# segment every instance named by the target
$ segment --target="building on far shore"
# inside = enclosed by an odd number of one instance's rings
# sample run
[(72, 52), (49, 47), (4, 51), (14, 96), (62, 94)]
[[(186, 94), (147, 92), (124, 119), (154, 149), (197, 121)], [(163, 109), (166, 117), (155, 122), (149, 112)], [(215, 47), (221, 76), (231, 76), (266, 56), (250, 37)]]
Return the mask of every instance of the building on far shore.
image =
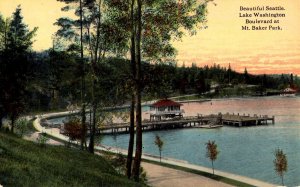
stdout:
[(280, 95), (283, 96), (295, 96), (297, 92), (297, 90), (293, 88), (289, 87), (287, 88), (286, 88), (282, 91)]
[(171, 100), (169, 99), (162, 99), (150, 105), (150, 121), (157, 121), (171, 119), (176, 117), (180, 118), (183, 117), (184, 110), (180, 108), (183, 105), (179, 103)]

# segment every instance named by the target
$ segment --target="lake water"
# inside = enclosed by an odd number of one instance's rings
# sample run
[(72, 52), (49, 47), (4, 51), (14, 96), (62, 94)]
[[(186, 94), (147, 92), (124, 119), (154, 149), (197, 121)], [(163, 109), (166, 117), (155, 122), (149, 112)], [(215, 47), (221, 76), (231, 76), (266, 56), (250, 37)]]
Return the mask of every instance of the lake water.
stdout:
[[(300, 97), (294, 97), (288, 98), (280, 97), (261, 97), (257, 98), (218, 99), (211, 102), (195, 103), (190, 103), (184, 104), (182, 108), (186, 111), (185, 116), (201, 114), (213, 114), (230, 112), (239, 113), (275, 116), (275, 125), (236, 128), (238, 127), (225, 127), (218, 129), (183, 129), (147, 132), (143, 132), (143, 152), (154, 155), (159, 155), (158, 149), (154, 143), (155, 135), (159, 135), (164, 142), (163, 152), (163, 156), (187, 161), (192, 164), (211, 167), (211, 163), (205, 156), (205, 143), (209, 140), (215, 140), (218, 146), (220, 153), (215, 163), (215, 168), (221, 170), (258, 179), (276, 184), (281, 184), (280, 177), (275, 173), (273, 162), (275, 149), (280, 148), (286, 153), (288, 161), (288, 170), (284, 177), (285, 185), (292, 186), (300, 185)], [(107, 135), (103, 137), (102, 144), (127, 149), (129, 136), (126, 134), (113, 136)], [(145, 119), (148, 114), (144, 113)]]

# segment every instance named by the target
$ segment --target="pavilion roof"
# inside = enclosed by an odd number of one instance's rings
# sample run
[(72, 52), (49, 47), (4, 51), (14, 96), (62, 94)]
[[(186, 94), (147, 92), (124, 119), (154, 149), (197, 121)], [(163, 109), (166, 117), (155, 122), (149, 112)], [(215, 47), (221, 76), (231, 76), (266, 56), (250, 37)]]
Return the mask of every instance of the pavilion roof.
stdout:
[(179, 103), (171, 100), (169, 99), (162, 99), (164, 100), (160, 100), (156, 102), (151, 105), (153, 107), (164, 107), (175, 106), (179, 106), (183, 105)]

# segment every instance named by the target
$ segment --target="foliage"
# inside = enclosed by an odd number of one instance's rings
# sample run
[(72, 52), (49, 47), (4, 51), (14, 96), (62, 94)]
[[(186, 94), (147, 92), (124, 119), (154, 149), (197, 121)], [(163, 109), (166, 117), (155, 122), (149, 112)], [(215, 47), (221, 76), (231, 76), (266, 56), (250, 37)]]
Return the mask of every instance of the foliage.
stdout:
[(117, 153), (117, 154), (113, 156), (110, 160), (110, 162), (115, 169), (119, 174), (123, 174), (124, 175), (126, 170), (125, 166), (126, 160), (125, 158), (121, 153)]
[[(81, 139), (83, 135), (82, 131), (83, 133), (81, 122), (79, 118), (77, 117), (71, 117), (68, 121), (64, 123), (64, 133), (69, 137), (70, 141), (81, 140)], [(84, 129), (85, 134), (87, 130), (88, 129)]]
[(16, 122), (15, 127), (17, 131), (20, 135), (22, 137), (24, 134), (25, 133), (29, 130), (29, 121), (25, 118), (19, 118)]
[(13, 17), (10, 23), (10, 25), (8, 35), (8, 48), (11, 49), (15, 50), (16, 53), (21, 53), (30, 49), (33, 43), (32, 39), (34, 36), (37, 30), (36, 26), (32, 31), (28, 30), (28, 26), (23, 23), (23, 18), (21, 15), (21, 8), (22, 7), (18, 6), (13, 14)]
[(280, 176), (282, 181), (282, 182), (283, 187), (284, 185), (283, 177), (285, 172), (287, 172), (288, 164), (287, 160), (286, 155), (281, 149), (276, 149), (274, 153), (275, 157), (275, 160), (273, 161), (274, 165), (275, 169), (274, 167), (276, 173)]
[(7, 44), (8, 37), (7, 34), (8, 36), (9, 27), (10, 19), (8, 18), (4, 19), (2, 15), (0, 13), (0, 51), (2, 51), (6, 48)]
[(69, 98), (72, 102), (80, 97), (77, 91), (80, 84), (80, 80), (78, 76), (80, 72), (80, 68), (78, 62), (78, 58), (74, 52), (56, 51), (53, 49), (48, 51), (49, 59), (43, 63), (49, 67), (47, 72), (42, 76), (47, 76), (48, 81), (47, 88), (51, 90), (49, 90), (50, 94), (51, 92), (52, 104), (51, 108), (55, 108), (55, 106), (59, 106), (62, 101), (58, 98)]
[(93, 155), (76, 149), (67, 149), (62, 146), (47, 146), (46, 150), (35, 143), (23, 140), (13, 135), (0, 133), (0, 177), (1, 185), (6, 186), (86, 186), (106, 186), (110, 187), (117, 186), (137, 186), (137, 184), (116, 173), (112, 166), (101, 156), (97, 155)]
[(217, 148), (217, 144), (215, 144), (215, 141), (211, 141), (209, 140), (206, 144), (206, 157), (210, 159), (212, 163), (213, 175), (214, 173), (214, 167), (213, 162), (216, 160), (219, 153), (218, 149)]
[[(0, 72), (1, 74), (1, 95), (8, 95), (7, 99), (1, 96), (0, 107), (1, 118), (9, 113), (14, 114), (22, 113), (27, 105), (32, 106), (29, 110), (41, 110), (60, 109), (65, 107), (69, 103), (80, 103), (80, 91), (79, 87), (80, 83), (80, 62), (78, 52), (78, 45), (75, 44), (67, 47), (65, 52), (52, 49), (26, 58), (35, 64), (11, 59), (10, 63), (4, 62), (10, 59), (5, 56), (15, 56), (2, 52), (0, 60), (1, 64)], [(231, 69), (214, 64), (213, 66), (198, 67), (194, 64), (190, 67), (186, 66), (178, 67), (172, 60), (165, 64), (153, 64), (142, 62), (142, 73), (141, 82), (143, 93), (143, 98), (161, 98), (181, 94), (200, 93), (198, 94), (206, 93), (208, 97), (215, 96), (227, 96), (240, 94), (251, 95), (262, 95), (268, 89), (282, 89), (288, 86), (291, 81), (289, 75), (274, 76), (258, 75), (250, 75), (246, 69), (244, 73), (238, 73)], [(121, 58), (104, 58), (102, 63), (96, 65), (95, 74), (92, 75), (92, 65), (87, 63), (86, 73), (92, 76), (87, 78), (86, 97), (90, 104), (92, 80), (96, 80), (96, 85), (98, 85), (96, 96), (97, 102), (106, 102), (100, 106), (110, 105), (111, 101), (115, 104), (123, 103), (130, 98), (129, 94), (132, 89), (134, 81), (132, 79), (129, 61)], [(107, 20), (115, 26), (121, 20), (126, 18), (126, 7), (119, 7), (123, 11), (120, 18), (118, 15), (113, 14), (112, 20)], [(244, 83), (255, 85), (257, 89), (247, 88), (241, 90), (239, 86), (231, 89), (233, 83), (238, 84)], [(219, 83), (218, 93), (211, 94), (207, 94), (210, 89), (210, 85)], [(0, 35), (3, 36), (10, 30), (8, 24), (7, 28), (1, 31)], [(295, 75), (293, 83), (299, 87), (300, 81)], [(30, 84), (21, 84), (25, 80), (31, 78)], [(2, 19), (1, 26), (8, 21)], [(14, 80), (15, 84), (6, 84), (12, 82), (6, 80)], [(150, 14), (152, 9), (150, 8), (146, 14)], [(87, 16), (91, 10), (86, 9)], [(31, 32), (26, 38), (34, 35)], [(144, 35), (143, 39), (152, 36)], [(17, 72), (15, 77), (11, 71)], [(78, 24), (78, 20), (71, 24)], [(29, 73), (35, 77), (28, 77)], [(11, 101), (13, 97), (16, 102)], [(126, 30), (125, 23), (124, 28), (119, 27)], [(18, 87), (18, 91), (13, 91)], [(14, 63), (18, 64), (16, 67)]]
[(163, 147), (164, 143), (162, 139), (161, 141), (161, 138), (157, 135), (156, 135), (154, 143), (155, 143), (155, 146), (156, 144), (159, 150), (160, 156), (160, 163), (161, 161), (161, 154)]
[(39, 134), (36, 140), (37, 140), (38, 144), (42, 147), (45, 147), (47, 142), (49, 141), (49, 139), (45, 133), (39, 133)]
[(139, 179), (140, 177), (140, 182), (145, 183), (148, 181), (147, 174), (147, 173), (143, 167), (141, 167), (140, 170), (140, 174)]
[[(31, 70), (30, 68), (31, 64), (32, 56), (30, 52), (31, 46), (33, 42), (33, 38), (37, 29), (38, 28), (34, 28), (31, 32), (27, 27), (29, 26), (23, 23), (23, 18), (21, 15), (21, 9), (19, 5), (13, 14), (12, 18), (8, 23), (8, 19), (6, 22), (0, 21), (1, 26), (0, 33), (2, 37), (0, 56), (0, 66), (1, 64), (0, 73), (0, 96), (1, 94), (0, 103), (0, 111), (1, 115), (0, 117), (7, 116), (11, 119), (12, 123), (12, 132), (14, 129), (14, 124), (20, 114), (21, 115), (24, 111), (27, 104), (27, 99), (29, 95), (27, 88), (28, 85), (31, 80)], [(4, 42), (2, 41), (4, 36)]]
[[(121, 153), (115, 153), (107, 152), (102, 156), (105, 156), (103, 157), (109, 161), (109, 162), (113, 167), (119, 174), (125, 174), (126, 170), (126, 157)], [(140, 166), (140, 180), (139, 184), (141, 185), (146, 184), (147, 180), (148, 181), (147, 177), (147, 173), (142, 166), (141, 168)]]
[[(233, 70), (231, 76), (235, 78), (239, 84), (237, 85), (228, 84), (225, 68), (220, 66), (219, 73), (214, 66), (200, 67), (195, 66), (191, 67), (179, 67), (173, 64), (151, 64), (143, 61), (142, 66), (142, 72), (143, 100), (149, 100), (156, 98), (162, 98), (174, 96), (181, 94), (198, 94), (204, 97), (225, 97), (245, 95), (258, 95), (270, 89), (278, 91), (288, 86), (289, 79), (289, 75), (266, 76), (269, 83), (262, 87), (261, 84), (263, 76), (249, 74), (249, 85), (243, 84), (243, 75)], [(31, 67), (33, 72), (34, 78), (26, 88), (28, 94), (25, 98), (30, 111), (46, 111), (56, 109), (62, 110), (70, 103), (80, 103), (80, 90), (79, 88), (80, 80), (78, 76), (79, 66), (76, 55), (72, 52), (60, 52), (56, 51), (49, 56), (50, 51), (42, 53), (36, 53), (35, 59)], [(117, 58), (106, 58), (105, 62), (98, 66), (100, 70), (96, 77), (101, 88), (97, 94), (97, 99), (102, 102), (102, 106), (116, 105), (124, 103), (130, 99), (129, 94), (133, 84), (129, 80), (130, 65), (128, 60)], [(207, 94), (210, 88), (210, 84), (214, 84), (219, 83), (219, 93)], [(294, 84), (300, 88), (300, 78), (294, 75)], [(91, 98), (89, 88), (90, 82), (87, 78), (87, 98)], [(0, 87), (4, 87), (5, 83), (0, 85)], [(0, 105), (0, 114), (1, 112), (1, 103)], [(4, 92), (3, 88), (0, 92)], [(225, 76), (225, 79), (220, 78)]]

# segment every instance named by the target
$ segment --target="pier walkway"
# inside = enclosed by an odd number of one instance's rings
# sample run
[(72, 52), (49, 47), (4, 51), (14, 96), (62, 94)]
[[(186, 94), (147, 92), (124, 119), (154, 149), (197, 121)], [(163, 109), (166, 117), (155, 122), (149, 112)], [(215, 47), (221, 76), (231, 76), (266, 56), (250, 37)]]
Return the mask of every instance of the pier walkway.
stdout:
[[(142, 127), (143, 131), (160, 130), (167, 129), (190, 128), (219, 128), (223, 126), (232, 126), (236, 127), (253, 126), (258, 126), (262, 125), (275, 124), (275, 117), (266, 115), (259, 115), (255, 114), (251, 116), (250, 114), (246, 114), (232, 113), (224, 113), (226, 114), (218, 113), (220, 114), (202, 115), (200, 114), (196, 116), (180, 117), (176, 117), (172, 119), (164, 120), (156, 120), (152, 121), (148, 120), (142, 120)], [(97, 128), (96, 133), (99, 134), (106, 134), (125, 133), (129, 132), (130, 125), (127, 121), (126, 123), (108, 123)], [(60, 133), (64, 135), (64, 129), (61, 124), (56, 124), (48, 123), (47, 120), (40, 122), (46, 128), (60, 128)]]
[[(210, 128), (221, 127), (224, 125), (240, 127), (245, 126), (255, 126), (260, 125), (275, 124), (275, 116), (270, 117), (266, 115), (256, 115), (256, 114), (252, 116), (243, 114), (244, 115), (236, 114), (228, 114), (230, 113), (222, 114), (220, 113), (216, 115), (213, 114), (204, 116), (202, 115), (186, 117), (179, 118), (175, 118), (168, 120), (160, 120), (154, 121), (144, 120), (142, 123), (142, 127), (143, 131), (158, 130), (165, 129), (188, 128)], [(113, 123), (107, 124), (102, 126), (98, 128), (97, 133), (128, 133), (130, 125), (129, 123)]]
[[(148, 130), (171, 129), (193, 127), (198, 126), (203, 124), (207, 124), (207, 123), (215, 118), (214, 116), (201, 116), (197, 117), (190, 117), (176, 118), (168, 120), (153, 121), (145, 120), (142, 123), (142, 127), (143, 131)], [(99, 133), (102, 132), (106, 132), (111, 129), (112, 133), (119, 132), (128, 132), (129, 130), (129, 123), (113, 123), (111, 124), (107, 124), (102, 126), (98, 128)]]

